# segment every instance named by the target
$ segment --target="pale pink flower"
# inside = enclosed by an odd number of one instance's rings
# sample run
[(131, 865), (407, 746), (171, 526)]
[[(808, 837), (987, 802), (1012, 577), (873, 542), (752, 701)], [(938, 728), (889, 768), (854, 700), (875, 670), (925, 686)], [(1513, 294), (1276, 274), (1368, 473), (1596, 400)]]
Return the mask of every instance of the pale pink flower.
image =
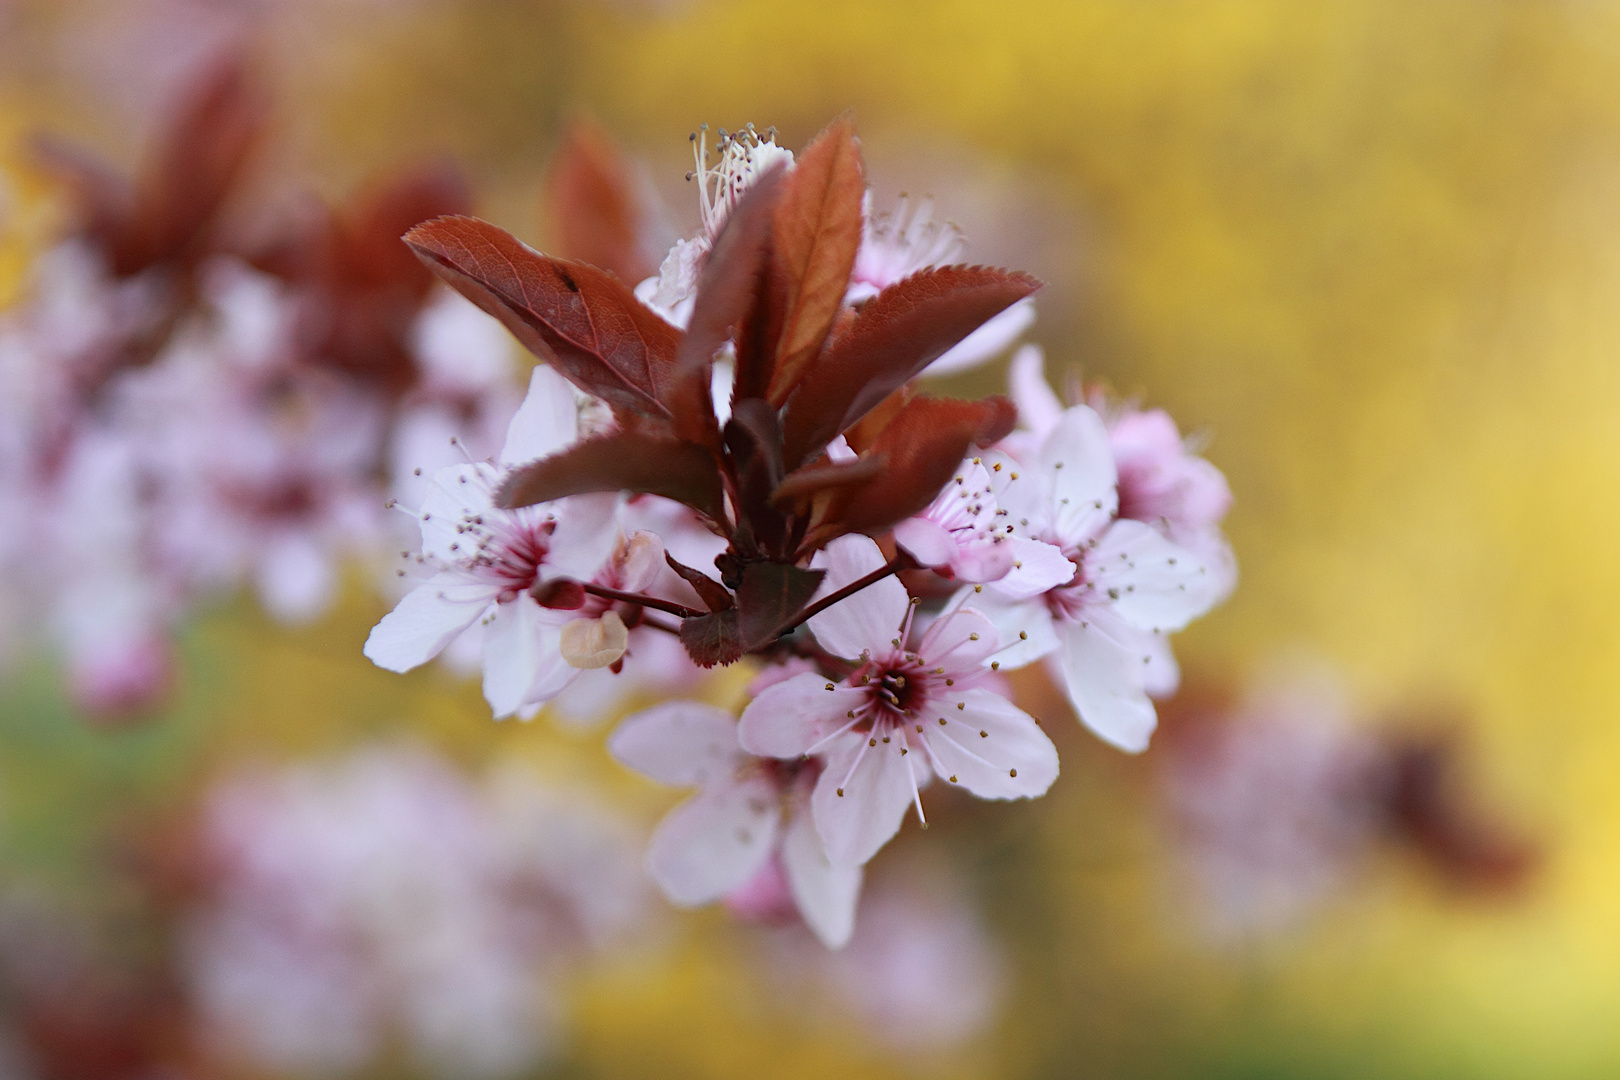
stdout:
[(341, 760), (229, 775), (209, 793), (202, 824), (205, 863), (213, 872), (212, 886), (184, 923), (182, 965), (205, 1041), (227, 1056), (277, 1071), (355, 1071), (401, 1049), (437, 1076), (497, 1077), (530, 1067), (556, 1040), (558, 980), (570, 960), (617, 943), (635, 928), (645, 910), (629, 829), (583, 793), (544, 784), (522, 767), (507, 764), (476, 782), (424, 748), (397, 745), (365, 748)]
[[(1214, 465), (1191, 451), (1172, 418), (1162, 410), (1140, 410), (1133, 406), (1111, 407), (1096, 393), (1090, 403), (1104, 417), (1117, 470), (1118, 517), (1150, 523), (1179, 545), (1198, 551), (1212, 572), (1221, 578), (1221, 597), (1229, 595), (1236, 583), (1236, 562), (1219, 528), (1233, 500), (1224, 475)], [(1064, 412), (1064, 404), (1046, 381), (1043, 352), (1036, 345), (1026, 345), (1014, 355), (1009, 371), (1010, 394), (1018, 407), (1021, 429), (1002, 444), (1014, 456), (1027, 461)]]
[(1161, 762), (1160, 787), (1173, 836), (1177, 870), (1191, 888), (1202, 929), (1217, 942), (1280, 932), (1343, 893), (1361, 867), (1386, 819), (1389, 759), (1376, 737), (1352, 724), (1342, 688), (1332, 676), (1295, 674), (1261, 689), (1229, 715), (1201, 717), (1171, 741)]
[(1057, 545), (1074, 568), (1070, 581), (1036, 596), (1009, 595), (993, 583), (958, 595), (957, 603), (970, 602), (998, 627), (1004, 647), (996, 658), (1011, 668), (1054, 654), (1071, 701), (1082, 721), (1106, 741), (1133, 752), (1145, 749), (1157, 719), (1148, 693), (1174, 684), (1173, 660), (1164, 636), (1209, 610), (1221, 597), (1222, 582), (1198, 552), (1176, 545), (1150, 525), (1117, 517), (1117, 472), (1103, 419), (1085, 405), (1064, 410), (1026, 462), (1003, 461), (1009, 484), (999, 493), (1021, 533)]
[(425, 663), (476, 622), (482, 625), (485, 696), (499, 718), (554, 697), (585, 668), (611, 666), (628, 646), (626, 627), (613, 608), (590, 597), (585, 608), (565, 612), (543, 608), (530, 592), (537, 585), (560, 578), (593, 581), (629, 592), (643, 589), (663, 568), (662, 546), (649, 533), (620, 534), (612, 496), (583, 496), (512, 510), (497, 509), (493, 497), (509, 468), (549, 454), (575, 441), (578, 419), (572, 387), (547, 367), (535, 367), (529, 393), (513, 422), (497, 463), (469, 463), (440, 470), (419, 514), (422, 536), (421, 564), (436, 570), (373, 629), (364, 650), (369, 659), (390, 670), (405, 671)]
[[(901, 196), (894, 212), (873, 213), (870, 190), (863, 203), (864, 216), (862, 240), (845, 297), (847, 304), (857, 305), (921, 270), (963, 262), (967, 244), (956, 225), (935, 218), (932, 199), (922, 199), (914, 208), (906, 195)], [(927, 366), (925, 374), (936, 376), (949, 375), (976, 367), (1002, 352), (1034, 323), (1036, 313), (1033, 300), (1023, 299), (1000, 312)]]
[(677, 241), (661, 264), (657, 275), (640, 282), (634, 290), (638, 299), (675, 326), (685, 329), (690, 320), (698, 278), (703, 262), (723, 228), (729, 214), (759, 177), (779, 164), (792, 168), (793, 153), (775, 143), (774, 131), (759, 135), (750, 125), (735, 133), (720, 132), (717, 161), (709, 163), (706, 124), (693, 141), (695, 168), (687, 177), (698, 182), (701, 229), (695, 237)]
[(830, 949), (843, 946), (852, 931), (863, 870), (858, 866), (836, 866), (828, 861), (808, 807), (820, 764), (813, 761), (780, 761), (751, 754), (739, 747), (737, 723), (728, 712), (696, 702), (675, 700), (626, 718), (609, 739), (609, 749), (621, 763), (671, 786), (700, 788), (699, 793), (669, 813), (655, 832), (645, 860), (649, 873), (674, 903), (697, 907), (735, 894), (741, 907), (768, 908), (769, 875), (779, 872), (803, 920)]
[[(994, 627), (978, 612), (963, 608), (935, 621), (913, 651), (907, 647), (913, 604), (900, 582), (888, 576), (811, 618), (809, 627), (822, 646), (835, 655), (859, 661), (859, 666), (842, 684), (805, 673), (770, 688), (749, 703), (740, 720), (741, 744), (750, 753), (786, 759), (822, 754), (827, 761), (811, 799), (816, 826), (834, 865), (861, 866), (897, 832), (907, 808), (915, 803), (921, 816), (920, 790), (932, 773), (987, 799), (1031, 798), (1045, 792), (1059, 772), (1056, 751), (1032, 718), (981, 684), (991, 669), (985, 664), (1000, 644)], [(825, 595), (885, 565), (881, 551), (869, 537), (849, 536), (833, 541), (811, 564), (826, 571), (820, 594)]]
[[(895, 541), (923, 566), (934, 569), (943, 576), (968, 583), (1001, 582), (1007, 590), (1034, 595), (1067, 581), (1074, 572), (1064, 555), (1052, 545), (1015, 535), (1014, 526), (997, 498), (990, 473), (978, 457), (964, 463), (955, 477), (922, 513), (898, 523), (893, 530)], [(1005, 468), (999, 462), (991, 468)]]

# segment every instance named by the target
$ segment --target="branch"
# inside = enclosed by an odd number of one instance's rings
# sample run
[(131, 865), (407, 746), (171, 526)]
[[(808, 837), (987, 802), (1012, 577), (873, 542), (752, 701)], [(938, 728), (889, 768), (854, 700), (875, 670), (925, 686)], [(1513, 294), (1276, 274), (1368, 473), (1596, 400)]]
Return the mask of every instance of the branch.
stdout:
[(591, 583), (581, 583), (585, 592), (604, 598), (628, 603), (665, 612), (683, 619), (695, 617), (705, 613), (672, 602), (641, 594), (625, 592), (608, 587)]
[(785, 635), (834, 604), (891, 575), (917, 566), (916, 562), (902, 550), (885, 565), (816, 601), (805, 608), (789, 623), (781, 629), (780, 634)]

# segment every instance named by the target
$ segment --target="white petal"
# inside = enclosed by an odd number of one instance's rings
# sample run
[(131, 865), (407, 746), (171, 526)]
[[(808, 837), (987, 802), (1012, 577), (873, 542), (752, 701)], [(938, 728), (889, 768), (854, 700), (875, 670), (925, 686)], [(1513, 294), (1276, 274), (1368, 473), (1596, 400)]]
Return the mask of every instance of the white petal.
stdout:
[(1015, 303), (991, 318), (926, 367), (923, 374), (927, 376), (942, 376), (972, 369), (1001, 353), (1035, 321), (1036, 311), (1033, 299), (1026, 298)]
[(490, 465), (459, 463), (435, 471), (427, 488), (419, 516), (423, 553), (444, 562), (453, 562), (467, 554), (463, 547), (467, 537), (457, 530), (463, 519), (480, 514), (504, 514), (508, 512), (493, 509), (491, 493), (499, 475)]
[(999, 799), (1034, 797), (1045, 793), (1058, 774), (1058, 757), (1055, 747), (1030, 716), (996, 693), (977, 687), (957, 696), (965, 709), (944, 708), (940, 717), (925, 717), (924, 729), (937, 774), (947, 782), (960, 784), (979, 797)]
[(917, 651), (926, 666), (943, 666), (949, 671), (977, 670), (999, 647), (999, 634), (987, 617), (974, 609), (970, 600), (968, 606), (947, 612), (933, 622), (917, 647)]
[(380, 667), (397, 672), (408, 671), (432, 659), (453, 639), (479, 618), (494, 599), (487, 586), (465, 584), (446, 574), (440, 574), (414, 589), (372, 629), (363, 650), (364, 655)]
[(612, 555), (619, 530), (617, 517), (621, 499), (617, 494), (600, 493), (567, 497), (554, 504), (557, 520), (546, 561), (546, 572), (588, 581), (592, 579)]
[[(525, 706), (542, 704), (554, 698), (574, 683), (585, 671), (569, 664), (561, 652), (561, 627), (545, 618), (553, 613), (543, 611), (536, 633), (536, 654), (538, 658), (534, 678), (523, 698)], [(602, 669), (594, 669), (613, 679), (613, 674)]]
[(846, 714), (860, 699), (858, 695), (815, 673), (803, 673), (768, 688), (746, 706), (738, 724), (738, 739), (743, 749), (754, 755), (787, 759), (798, 757), (849, 722)]
[(1047, 433), (1056, 423), (1065, 407), (1047, 381), (1044, 370), (1044, 352), (1038, 344), (1026, 344), (1015, 353), (1009, 364), (1009, 394), (1018, 408), (1020, 425), (1039, 434)]
[(1042, 445), (1035, 467), (1048, 483), (1052, 501), (1052, 535), (1046, 537), (1069, 549), (1090, 539), (1102, 531), (1117, 509), (1117, 472), (1106, 428), (1100, 417), (1087, 406), (1074, 406), (1064, 411)]
[(538, 364), (533, 368), (526, 397), (510, 423), (499, 459), (503, 465), (519, 465), (552, 454), (574, 442), (577, 437), (578, 411), (573, 387), (565, 379), (546, 364)]
[(607, 749), (619, 762), (657, 781), (674, 786), (700, 786), (732, 773), (743, 759), (739, 752), (737, 723), (727, 711), (697, 701), (672, 701), (641, 711), (625, 719), (608, 738)]
[(1129, 624), (1145, 630), (1178, 630), (1213, 607), (1219, 597), (1224, 579), (1209, 570), (1203, 557), (1169, 541), (1155, 529), (1140, 522), (1122, 519), (1113, 523), (1085, 559), (1087, 577), (1112, 600), (1112, 609)]
[[(836, 655), (853, 659), (868, 651), (878, 651), (889, 647), (909, 609), (909, 595), (896, 577), (890, 575), (837, 603), (809, 620), (808, 625), (820, 644)], [(812, 568), (826, 569), (826, 574), (816, 594), (818, 600), (884, 566), (886, 562), (875, 541), (863, 535), (847, 535), (834, 540), (812, 560)]]
[(1076, 567), (1055, 545), (1028, 539), (1016, 537), (1003, 541), (1003, 546), (1010, 546), (1015, 562), (1012, 569), (994, 583), (996, 593), (1010, 598), (1019, 599), (1037, 596), (1051, 589), (1068, 583), (1075, 575)]
[(1059, 630), (1064, 643), (1059, 658), (1070, 699), (1082, 721), (1102, 739), (1130, 753), (1145, 750), (1156, 725), (1156, 713), (1145, 691), (1145, 674), (1142, 653), (1130, 648), (1128, 628), (1114, 624), (1104, 615), (1079, 623), (1067, 623)]
[(994, 658), (1002, 667), (1010, 670), (1025, 666), (1057, 650), (1059, 646), (1051, 614), (1044, 599), (1014, 600), (997, 595), (991, 585), (977, 592), (971, 587), (958, 592), (947, 605), (948, 609), (966, 607), (977, 611), (991, 622), (997, 631), (1001, 648)]
[(485, 628), (483, 692), (498, 719), (510, 715), (524, 704), (541, 668), (539, 630), (542, 608), (528, 593), (522, 593), (513, 601), (497, 604)]
[(897, 524), (893, 531), (895, 542), (915, 558), (920, 565), (928, 567), (939, 567), (948, 565), (956, 554), (956, 545), (949, 532), (939, 525), (923, 517), (912, 517)]
[(646, 869), (674, 904), (696, 906), (711, 902), (746, 882), (763, 864), (773, 850), (780, 814), (774, 785), (761, 777), (746, 782), (713, 785), (669, 812), (656, 829), (646, 856)]
[(1147, 631), (1137, 631), (1133, 644), (1138, 647), (1143, 657), (1143, 680), (1145, 692), (1152, 698), (1162, 699), (1173, 695), (1179, 686), (1180, 670), (1173, 653), (1168, 634), (1158, 634)]
[(864, 874), (863, 867), (834, 867), (828, 859), (807, 807), (803, 807), (788, 826), (781, 847), (782, 866), (795, 902), (804, 921), (828, 949), (841, 949), (851, 937)]
[(903, 757), (901, 739), (869, 746), (866, 739), (840, 739), (831, 755), (811, 797), (813, 817), (829, 861), (835, 866), (854, 867), (866, 863), (898, 830), (908, 808), (915, 798), (914, 768), (926, 772), (929, 764), (920, 750)]

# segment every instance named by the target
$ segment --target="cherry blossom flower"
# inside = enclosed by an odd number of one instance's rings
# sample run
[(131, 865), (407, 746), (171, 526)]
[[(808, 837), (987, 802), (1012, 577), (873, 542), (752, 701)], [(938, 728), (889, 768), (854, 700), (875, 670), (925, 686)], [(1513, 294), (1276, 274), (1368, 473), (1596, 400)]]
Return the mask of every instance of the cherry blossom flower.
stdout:
[(821, 766), (815, 761), (780, 761), (747, 753), (738, 744), (738, 723), (724, 710), (692, 701), (671, 701), (626, 718), (609, 740), (609, 749), (621, 763), (665, 784), (700, 788), (699, 793), (669, 813), (655, 832), (645, 860), (649, 873), (674, 903), (696, 907), (725, 897), (734, 909), (761, 918), (778, 913), (784, 894), (827, 948), (841, 948), (851, 935), (862, 878), (862, 868), (831, 865), (812, 821), (809, 799)]
[[(931, 772), (986, 799), (1032, 798), (1045, 792), (1059, 772), (1056, 751), (1031, 717), (981, 685), (991, 669), (985, 665), (1000, 643), (994, 626), (980, 613), (963, 607), (935, 621), (912, 651), (907, 646), (914, 604), (899, 581), (885, 577), (811, 617), (809, 627), (824, 649), (860, 665), (839, 684), (815, 674), (801, 674), (763, 691), (743, 712), (739, 730), (742, 747), (753, 754), (788, 759), (821, 754), (827, 761), (810, 800), (815, 822), (833, 865), (857, 866), (866, 862), (896, 833), (908, 807), (915, 804), (922, 818), (920, 792)], [(815, 557), (812, 566), (826, 570), (819, 595), (827, 595), (884, 567), (881, 551), (869, 537), (840, 537)]]
[[(914, 208), (908, 196), (902, 194), (894, 211), (874, 214), (869, 190), (863, 204), (863, 236), (844, 301), (855, 306), (877, 295), (882, 290), (922, 270), (962, 262), (967, 243), (957, 226), (935, 218), (932, 199), (922, 199)], [(1022, 300), (995, 316), (927, 366), (925, 375), (942, 376), (973, 369), (1002, 352), (1034, 323), (1036, 313), (1033, 300)]]
[(735, 133), (720, 132), (717, 161), (710, 165), (707, 141), (707, 124), (693, 138), (695, 168), (687, 177), (698, 182), (701, 229), (695, 237), (677, 241), (661, 264), (657, 275), (641, 282), (634, 291), (638, 299), (676, 326), (684, 329), (690, 321), (699, 271), (732, 210), (758, 177), (779, 164), (791, 168), (794, 160), (792, 152), (776, 144), (773, 130), (761, 135), (750, 125)]
[(571, 960), (612, 947), (632, 933), (646, 911), (627, 825), (582, 792), (543, 783), (521, 766), (505, 765), (474, 781), (425, 748), (382, 744), (334, 761), (229, 774), (210, 791), (202, 821), (203, 856), (213, 879), (183, 926), (182, 970), (197, 1006), (203, 1041), (229, 1057), (278, 1071), (352, 1071), (372, 1064), (391, 1047), (399, 1047), (435, 1075), (494, 1077), (531, 1067), (558, 1039), (558, 982)]
[(922, 513), (895, 525), (894, 538), (920, 565), (933, 568), (944, 576), (971, 583), (998, 581), (1009, 591), (1033, 595), (1069, 581), (1074, 569), (1055, 546), (1015, 535), (1006, 510), (1002, 509), (982, 459), (965, 460), (960, 471)]
[[(1219, 527), (1233, 500), (1224, 475), (1213, 464), (1192, 452), (1170, 415), (1162, 410), (1143, 410), (1130, 406), (1111, 406), (1098, 394), (1092, 394), (1090, 405), (1104, 417), (1117, 470), (1118, 516), (1155, 526), (1176, 544), (1197, 551), (1220, 581), (1219, 595), (1223, 600), (1237, 584), (1236, 561)], [(1062, 415), (1065, 407), (1044, 377), (1044, 355), (1038, 346), (1026, 345), (1014, 355), (1009, 372), (1010, 394), (1019, 407), (1021, 430), (1003, 444), (1015, 456), (1026, 460)]]
[(1171, 741), (1160, 764), (1161, 788), (1180, 874), (1191, 884), (1204, 930), (1217, 942), (1275, 933), (1297, 924), (1306, 913), (1320, 908), (1355, 879), (1384, 820), (1382, 801), (1391, 779), (1383, 750), (1374, 734), (1354, 727), (1342, 687), (1330, 675), (1294, 673), (1286, 680), (1262, 688), (1229, 717), (1203, 719)]
[(1063, 411), (1027, 462), (1000, 461), (1009, 480), (1000, 495), (1020, 531), (1058, 546), (1074, 568), (1070, 581), (1035, 596), (1012, 595), (992, 584), (958, 595), (957, 603), (970, 601), (999, 628), (1005, 647), (996, 657), (1008, 667), (1017, 667), (1054, 654), (1070, 698), (1082, 721), (1107, 742), (1133, 752), (1145, 749), (1157, 719), (1148, 693), (1174, 685), (1173, 659), (1165, 637), (1216, 605), (1223, 584), (1199, 553), (1177, 545), (1148, 524), (1117, 517), (1117, 474), (1106, 428), (1097, 413), (1083, 405)]
[(528, 396), (512, 422), (497, 464), (468, 463), (439, 470), (419, 514), (422, 536), (421, 563), (436, 570), (376, 626), (367, 642), (364, 655), (389, 670), (406, 671), (430, 660), (475, 622), (482, 625), (485, 695), (499, 718), (551, 698), (569, 684), (583, 668), (610, 666), (622, 656), (628, 644), (626, 626), (612, 607), (594, 603), (573, 611), (543, 608), (530, 591), (537, 585), (562, 577), (589, 582), (601, 574), (609, 586), (631, 592), (646, 586), (662, 568), (662, 549), (656, 537), (640, 532), (625, 536), (617, 531), (613, 497), (583, 496), (509, 511), (496, 508), (493, 497), (506, 468), (538, 458), (573, 443), (578, 429), (573, 389), (546, 366), (535, 367)]

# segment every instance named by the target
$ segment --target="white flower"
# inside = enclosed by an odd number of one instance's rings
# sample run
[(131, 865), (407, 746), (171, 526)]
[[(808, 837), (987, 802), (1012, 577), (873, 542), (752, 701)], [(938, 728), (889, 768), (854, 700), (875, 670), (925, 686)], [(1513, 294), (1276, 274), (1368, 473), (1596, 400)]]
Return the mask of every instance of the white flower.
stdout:
[[(913, 208), (908, 197), (902, 194), (893, 213), (873, 214), (869, 190), (863, 202), (864, 219), (862, 240), (845, 297), (847, 304), (857, 305), (921, 270), (963, 262), (966, 244), (957, 226), (934, 218), (932, 199), (924, 199)], [(941, 376), (972, 369), (1002, 352), (1035, 321), (1034, 300), (1026, 298), (1001, 311), (927, 366), (926, 375)]]
[(581, 496), (514, 510), (497, 509), (492, 499), (508, 468), (555, 452), (575, 440), (578, 420), (572, 387), (547, 367), (537, 366), (532, 376), (529, 394), (511, 424), (498, 464), (470, 463), (439, 470), (419, 515), (422, 537), (421, 562), (438, 572), (411, 592), (373, 630), (364, 648), (368, 659), (389, 670), (406, 671), (430, 660), (475, 622), (482, 625), (485, 696), (499, 718), (557, 695), (583, 668), (607, 666), (624, 654), (626, 628), (611, 607), (592, 598), (581, 610), (557, 611), (542, 607), (530, 592), (535, 585), (564, 577), (630, 591), (642, 589), (662, 568), (662, 549), (656, 538), (644, 533), (620, 534), (615, 517), (615, 497)]
[(697, 236), (676, 242), (662, 262), (657, 276), (645, 280), (636, 286), (635, 296), (675, 326), (684, 329), (689, 324), (700, 267), (723, 228), (728, 215), (759, 177), (779, 163), (793, 167), (793, 153), (775, 143), (774, 130), (759, 136), (750, 124), (744, 130), (729, 134), (721, 130), (717, 162), (710, 167), (706, 125), (694, 139), (695, 170), (687, 175), (698, 182), (701, 229)]
[[(840, 685), (809, 672), (768, 688), (748, 705), (740, 721), (741, 744), (750, 753), (787, 759), (823, 754), (827, 762), (811, 797), (815, 822), (832, 863), (845, 866), (862, 865), (896, 833), (908, 807), (915, 803), (921, 816), (920, 789), (933, 773), (984, 798), (1011, 799), (1044, 794), (1059, 772), (1056, 751), (1032, 718), (983, 685), (990, 671), (985, 662), (999, 645), (994, 627), (978, 612), (961, 608), (935, 621), (913, 651), (907, 648), (913, 604), (899, 581), (888, 576), (812, 617), (809, 628), (827, 651), (860, 664)], [(870, 538), (846, 535), (817, 555), (812, 565), (827, 570), (820, 593), (825, 596), (885, 565), (881, 552)]]
[(1005, 666), (1015, 667), (1055, 654), (1070, 698), (1082, 721), (1108, 742), (1132, 752), (1145, 749), (1157, 719), (1148, 693), (1175, 684), (1174, 662), (1164, 637), (1210, 609), (1220, 599), (1222, 582), (1198, 553), (1175, 544), (1147, 523), (1117, 518), (1116, 469), (1107, 431), (1099, 415), (1085, 405), (1063, 410), (1025, 464), (1001, 458), (1009, 482), (999, 495), (1021, 533), (1057, 546), (1073, 566), (1071, 580), (1036, 596), (1018, 595), (993, 584), (959, 594), (956, 603), (969, 601), (995, 623), (1006, 646), (997, 656)]
[(778, 862), (793, 901), (805, 922), (829, 948), (840, 948), (851, 936), (862, 877), (862, 868), (831, 865), (812, 821), (808, 801), (820, 767), (814, 761), (780, 761), (748, 754), (738, 744), (738, 725), (728, 712), (696, 702), (675, 700), (626, 718), (609, 740), (609, 749), (620, 762), (658, 781), (675, 786), (700, 788), (698, 793), (669, 813), (655, 832), (645, 860), (649, 873), (673, 902), (687, 907), (707, 904), (743, 889)]
[(277, 1072), (349, 1073), (373, 1064), (385, 1052), (404, 1050), (438, 1076), (499, 1077), (532, 1067), (555, 1037), (556, 979), (572, 956), (612, 945), (633, 929), (645, 910), (628, 828), (582, 792), (545, 785), (520, 766), (506, 764), (476, 783), (430, 752), (410, 745), (370, 747), (337, 761), (233, 775), (211, 790), (202, 821), (203, 863), (212, 870), (211, 888), (184, 924), (182, 970), (206, 1033), (225, 1054)]
[[(972, 583), (999, 581), (1008, 590), (1033, 595), (1068, 581), (1074, 571), (1064, 555), (1052, 545), (1014, 535), (1014, 529), (993, 488), (991, 475), (979, 457), (963, 463), (959, 473), (923, 512), (899, 523), (894, 529), (895, 541), (923, 566), (932, 568), (945, 576)], [(1005, 466), (996, 462), (991, 468), (1001, 470)]]

